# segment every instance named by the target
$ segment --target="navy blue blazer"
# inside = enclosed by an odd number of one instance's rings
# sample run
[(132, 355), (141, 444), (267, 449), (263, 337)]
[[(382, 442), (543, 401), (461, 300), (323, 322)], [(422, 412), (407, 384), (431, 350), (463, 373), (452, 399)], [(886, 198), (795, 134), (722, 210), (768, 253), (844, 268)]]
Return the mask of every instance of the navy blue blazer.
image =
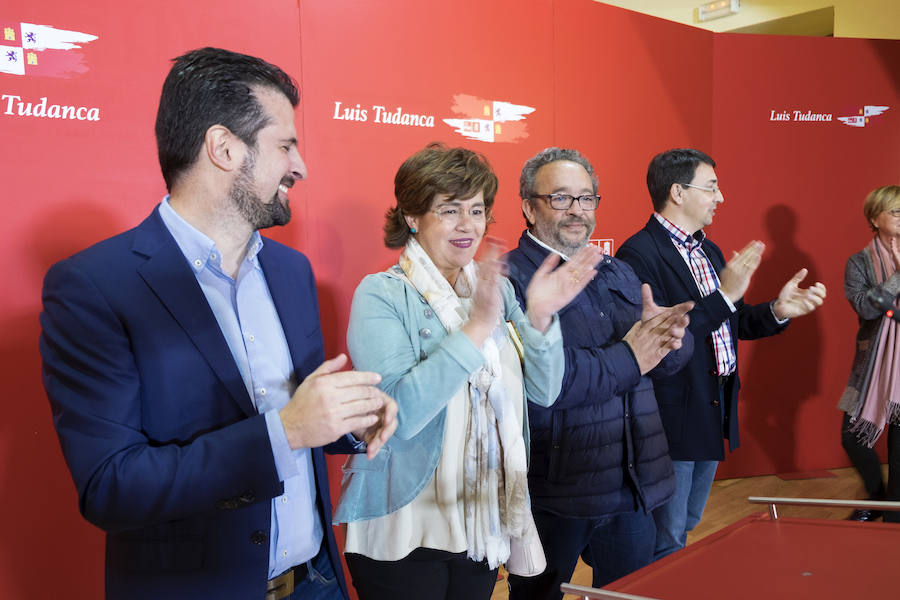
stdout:
[[(690, 300), (696, 303), (690, 314), (689, 330), (697, 343), (692, 358), (684, 369), (669, 377), (654, 379), (654, 386), (672, 460), (724, 460), (724, 439), (728, 439), (731, 451), (739, 446), (737, 401), (740, 382), (737, 370), (726, 380), (724, 390), (724, 421), (711, 333), (729, 318), (737, 352), (737, 339), (754, 339), (780, 333), (787, 325), (779, 325), (768, 303), (751, 305), (739, 300), (733, 314), (720, 292), (702, 297), (688, 266), (673, 244), (667, 231), (652, 215), (645, 227), (627, 240), (615, 255), (629, 264), (642, 282), (650, 284), (655, 302), (661, 306), (669, 306)], [(701, 245), (717, 274), (725, 267), (725, 260), (719, 248), (706, 238)]]
[[(99, 243), (51, 267), (44, 281), (40, 347), (44, 380), (62, 450), (77, 488), (80, 510), (86, 519), (106, 531), (106, 594), (108, 598), (264, 598), (269, 558), (270, 500), (284, 492), (275, 467), (264, 418), (256, 412), (231, 352), (190, 266), (155, 209), (138, 227)], [(324, 354), (314, 278), (307, 258), (298, 252), (268, 239), (258, 256), (287, 340), (297, 378), (301, 380), (322, 362)], [(331, 527), (331, 504), (323, 449), (312, 451), (319, 510), (332, 563), (346, 597), (340, 558)]]

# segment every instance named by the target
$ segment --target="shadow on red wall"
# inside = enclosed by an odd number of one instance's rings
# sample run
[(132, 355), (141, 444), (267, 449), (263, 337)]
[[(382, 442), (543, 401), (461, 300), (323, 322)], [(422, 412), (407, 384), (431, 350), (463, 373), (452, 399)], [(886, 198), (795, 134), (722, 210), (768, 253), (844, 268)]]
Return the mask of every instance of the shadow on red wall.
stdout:
[[(795, 472), (810, 467), (798, 462), (797, 449), (802, 440), (800, 421), (804, 406), (820, 393), (820, 372), (824, 351), (822, 347), (822, 313), (815, 312), (805, 317), (795, 319), (781, 335), (753, 342), (754, 350), (748, 365), (743, 367), (741, 373), (742, 432), (747, 438), (743, 443), (753, 443), (764, 451), (773, 472)], [(755, 295), (765, 298), (775, 298), (784, 284), (801, 268), (805, 267), (810, 271), (800, 287), (806, 287), (821, 279), (820, 272), (812, 257), (796, 245), (797, 217), (794, 209), (779, 203), (765, 212), (765, 227), (771, 242), (763, 262), (754, 278)], [(771, 443), (774, 437), (779, 443)]]

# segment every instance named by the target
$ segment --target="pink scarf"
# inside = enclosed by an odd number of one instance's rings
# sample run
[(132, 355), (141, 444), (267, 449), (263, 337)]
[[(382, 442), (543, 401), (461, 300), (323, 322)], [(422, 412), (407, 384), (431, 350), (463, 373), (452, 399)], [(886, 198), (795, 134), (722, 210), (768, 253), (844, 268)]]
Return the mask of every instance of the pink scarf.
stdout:
[[(861, 442), (872, 447), (879, 438), (887, 423), (900, 424), (900, 328), (896, 322), (883, 316), (877, 339), (876, 354), (867, 387), (862, 391), (863, 403), (857, 419), (851, 428), (858, 436)], [(871, 254), (876, 281), (879, 285), (892, 276), (895, 270), (892, 255), (876, 235), (866, 248)]]

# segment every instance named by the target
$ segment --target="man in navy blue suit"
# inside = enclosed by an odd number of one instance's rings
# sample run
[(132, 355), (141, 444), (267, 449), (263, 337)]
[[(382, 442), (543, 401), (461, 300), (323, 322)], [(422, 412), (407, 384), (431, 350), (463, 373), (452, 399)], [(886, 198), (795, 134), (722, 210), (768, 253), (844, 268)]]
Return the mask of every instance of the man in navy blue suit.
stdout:
[(106, 531), (106, 594), (108, 598), (346, 599), (347, 591), (331, 526), (331, 506), (323, 449), (375, 454), (396, 427), (396, 404), (375, 387), (380, 378), (376, 373), (341, 372), (346, 356), (325, 361), (314, 279), (308, 260), (300, 253), (259, 235), (258, 231), (290, 220), (289, 189), (307, 173), (297, 149), (294, 110), (300, 96), (290, 76), (262, 59), (206, 47), (177, 58), (163, 86), (156, 125), (159, 159), (169, 195), (135, 228), (97, 244), (53, 266), (44, 280), (41, 346), (44, 379), (62, 449), (76, 485), (83, 516)]
[(717, 207), (724, 201), (711, 157), (695, 149), (675, 149), (655, 156), (648, 167), (647, 184), (655, 211), (644, 228), (626, 241), (616, 255), (631, 266), (641, 281), (651, 286), (654, 299), (662, 305), (693, 300), (689, 328), (697, 344), (688, 366), (671, 376), (654, 379), (653, 384), (675, 472), (675, 494), (671, 500), (653, 512), (657, 528), (655, 555), (657, 559), (685, 546), (687, 533), (700, 521), (719, 460), (724, 460), (724, 439), (728, 439), (732, 450), (738, 447), (737, 400), (739, 389), (737, 339), (754, 339), (779, 333), (787, 326), (789, 319), (810, 313), (823, 303), (826, 291), (820, 282), (804, 290), (798, 286), (808, 273), (804, 267), (784, 285), (775, 301), (754, 305), (743, 303), (743, 296), (760, 261), (764, 245), (753, 240), (726, 264), (720, 249), (706, 237), (702, 228), (711, 225)]

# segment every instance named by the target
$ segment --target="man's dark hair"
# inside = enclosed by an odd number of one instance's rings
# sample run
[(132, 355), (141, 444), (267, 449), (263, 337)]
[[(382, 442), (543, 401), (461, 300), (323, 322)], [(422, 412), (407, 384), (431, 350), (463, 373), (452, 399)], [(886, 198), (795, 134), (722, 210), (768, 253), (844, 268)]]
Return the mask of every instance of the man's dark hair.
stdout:
[(661, 212), (664, 208), (672, 185), (677, 183), (686, 184), (691, 183), (695, 175), (697, 167), (702, 163), (715, 167), (715, 161), (706, 154), (698, 150), (687, 148), (668, 150), (657, 155), (649, 163), (646, 179), (648, 189), (655, 212)]
[[(577, 163), (583, 167), (591, 179), (594, 195), (598, 191), (598, 180), (590, 161), (577, 150), (554, 147), (548, 147), (538, 153), (527, 161), (524, 165), (520, 175), (520, 198), (533, 203), (533, 197), (536, 192), (534, 188), (537, 173), (540, 168), (550, 163), (563, 160)], [(522, 212), (529, 230), (532, 225)]]
[(221, 49), (209, 47), (195, 50), (173, 59), (174, 63), (163, 85), (155, 127), (160, 165), (167, 189), (171, 190), (178, 177), (193, 164), (202, 146), (206, 132), (212, 125), (223, 125), (249, 146), (254, 147), (258, 131), (268, 124), (268, 119), (255, 95), (255, 88), (268, 88), (282, 92), (294, 107), (299, 103), (299, 92), (293, 79), (278, 67), (258, 58)]

